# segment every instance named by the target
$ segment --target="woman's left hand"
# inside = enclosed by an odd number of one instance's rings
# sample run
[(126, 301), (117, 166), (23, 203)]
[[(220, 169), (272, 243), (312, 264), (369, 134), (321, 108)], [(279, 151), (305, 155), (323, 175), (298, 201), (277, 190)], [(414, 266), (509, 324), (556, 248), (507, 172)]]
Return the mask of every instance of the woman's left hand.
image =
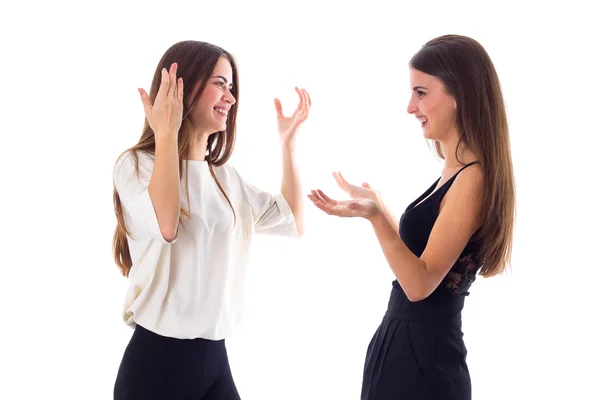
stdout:
[(292, 144), (295, 138), (298, 127), (305, 122), (308, 116), (311, 105), (310, 95), (303, 89), (296, 88), (295, 89), (301, 99), (294, 113), (290, 117), (286, 117), (283, 115), (281, 102), (277, 99), (274, 100), (277, 117), (278, 129), (281, 141), (283, 145), (287, 145)]
[(320, 190), (312, 190), (308, 197), (313, 203), (313, 204), (326, 213), (330, 215), (335, 215), (341, 217), (361, 217), (369, 219), (381, 212), (375, 201), (369, 199), (361, 198), (350, 200), (344, 200), (340, 201), (331, 199)]

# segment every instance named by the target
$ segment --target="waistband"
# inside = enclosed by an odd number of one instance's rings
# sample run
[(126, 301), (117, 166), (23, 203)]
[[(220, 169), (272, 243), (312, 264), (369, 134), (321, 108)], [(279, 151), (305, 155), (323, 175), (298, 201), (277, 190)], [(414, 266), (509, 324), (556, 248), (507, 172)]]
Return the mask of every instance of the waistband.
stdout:
[(461, 324), (462, 320), (461, 313), (464, 306), (464, 296), (456, 296), (440, 292), (435, 292), (425, 299), (420, 301), (414, 302), (410, 301), (399, 285), (393, 285), (385, 317), (388, 318), (415, 321), (425, 321), (434, 322), (437, 324), (450, 324), (452, 325)]

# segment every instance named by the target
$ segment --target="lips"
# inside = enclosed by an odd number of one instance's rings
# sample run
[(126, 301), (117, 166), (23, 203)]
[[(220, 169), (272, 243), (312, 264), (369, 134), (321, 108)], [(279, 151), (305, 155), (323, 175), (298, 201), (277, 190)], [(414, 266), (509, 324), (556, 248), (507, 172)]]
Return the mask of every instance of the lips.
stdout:
[(220, 115), (224, 117), (227, 117), (228, 115), (228, 109), (223, 107), (214, 107), (214, 110)]
[(417, 117), (417, 118), (421, 123), (421, 125), (423, 128), (428, 121), (428, 118), (424, 117)]

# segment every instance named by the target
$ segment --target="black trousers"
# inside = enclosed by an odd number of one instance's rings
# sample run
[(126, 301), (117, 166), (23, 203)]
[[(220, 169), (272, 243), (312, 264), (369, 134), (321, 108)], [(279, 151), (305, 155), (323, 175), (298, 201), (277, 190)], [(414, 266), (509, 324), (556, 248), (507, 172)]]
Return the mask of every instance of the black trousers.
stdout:
[(408, 299), (395, 280), (387, 312), (369, 344), (365, 361), (362, 387), (361, 400), (471, 400), (471, 381), (466, 361), (467, 351), (463, 341), (461, 313), (465, 297), (447, 295), (443, 292), (435, 293), (424, 301), (412, 303)]
[(158, 335), (138, 325), (126, 349), (119, 369), (114, 388), (114, 400), (239, 400), (240, 398), (232, 377), (224, 340), (214, 341), (203, 339), (177, 339)]

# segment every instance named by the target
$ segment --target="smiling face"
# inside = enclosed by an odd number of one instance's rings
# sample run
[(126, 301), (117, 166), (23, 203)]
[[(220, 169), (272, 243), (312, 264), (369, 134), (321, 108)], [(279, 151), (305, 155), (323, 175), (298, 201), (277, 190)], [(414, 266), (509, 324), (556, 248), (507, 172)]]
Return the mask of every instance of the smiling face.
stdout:
[(221, 56), (206, 83), (204, 90), (196, 102), (190, 114), (190, 117), (196, 131), (206, 135), (225, 130), (227, 126), (227, 121), (228, 113), (230, 109), (236, 101), (231, 92), (233, 88), (233, 73), (231, 65), (226, 56)]
[(412, 93), (410, 101), (407, 109), (408, 113), (415, 115), (421, 124), (425, 138), (436, 141), (442, 141), (457, 132), (456, 125), (456, 101), (451, 95), (447, 93), (443, 84), (439, 79), (431, 75), (426, 74), (411, 67), (410, 72), (410, 82)]

